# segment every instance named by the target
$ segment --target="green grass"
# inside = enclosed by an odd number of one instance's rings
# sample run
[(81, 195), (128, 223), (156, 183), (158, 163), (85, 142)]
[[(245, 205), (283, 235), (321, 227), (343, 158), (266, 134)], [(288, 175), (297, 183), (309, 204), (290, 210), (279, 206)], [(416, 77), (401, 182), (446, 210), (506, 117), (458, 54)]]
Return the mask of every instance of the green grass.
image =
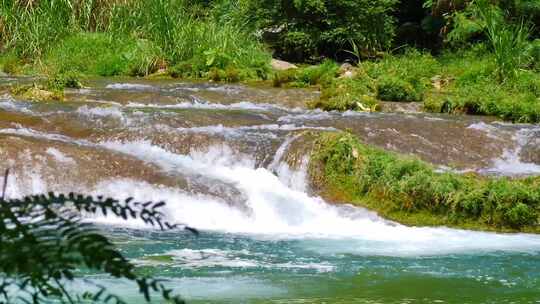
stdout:
[(117, 75), (145, 76), (161, 68), (169, 67), (171, 75), (195, 78), (215, 78), (216, 73), (226, 75), (218, 80), (236, 81), (246, 79), (266, 79), (270, 71), (269, 64), (271, 56), (253, 33), (245, 31), (241, 26), (222, 20), (211, 13), (199, 14), (186, 0), (166, 0), (146, 1), (142, 0), (122, 1), (70, 0), (60, 1), (48, 0), (38, 1), (29, 6), (21, 5), (17, 0), (1, 2), (2, 22), (0, 29), (0, 40), (5, 54), (13, 54), (16, 59), (3, 64), (4, 70), (10, 73), (19, 73), (22, 69), (16, 69), (19, 62), (29, 62), (40, 67), (42, 72), (49, 73), (79, 72), (88, 75), (112, 76)]
[(364, 82), (353, 79), (341, 79), (336, 81), (327, 87), (323, 87), (321, 95), (319, 99), (308, 103), (308, 108), (314, 109), (319, 108), (326, 111), (345, 111), (349, 110), (360, 111), (379, 111), (379, 101), (372, 95), (369, 82)]
[(339, 202), (351, 202), (374, 210), (386, 217), (410, 225), (444, 225), (456, 227), (504, 231), (539, 231), (538, 222), (540, 214), (540, 178), (513, 179), (509, 178), (489, 178), (472, 174), (438, 173), (432, 166), (414, 158), (403, 156), (365, 145), (352, 135), (347, 133), (324, 133), (310, 135), (316, 138), (310, 168), (310, 175), (316, 188), (328, 199)]
[(147, 75), (156, 71), (161, 60), (161, 51), (146, 40), (141, 39), (137, 40), (127, 38), (122, 38), (112, 39), (109, 35), (102, 33), (81, 33), (64, 38), (58, 45), (47, 52), (43, 59), (43, 63), (47, 68), (56, 73), (75, 72), (87, 75), (112, 76), (120, 75), (141, 76)]
[[(357, 107), (358, 102), (374, 110), (380, 101), (423, 102), (425, 111), (439, 113), (484, 115), (495, 116), (507, 121), (527, 123), (540, 123), (540, 75), (532, 65), (529, 69), (521, 69), (502, 83), (499, 82), (499, 70), (496, 56), (490, 53), (485, 45), (478, 45), (473, 49), (445, 53), (437, 57), (410, 49), (401, 55), (388, 55), (380, 60), (363, 62), (355, 68), (356, 75), (349, 80), (336, 77), (330, 78), (331, 74), (327, 74), (325, 82), (319, 85), (322, 91), (321, 98), (309, 104), (308, 107), (342, 111), (349, 110), (361, 110), (365, 107)], [(296, 84), (301, 74), (305, 73), (305, 68), (297, 71), (291, 70), (282, 72), (274, 82)], [(532, 43), (529, 52), (534, 53), (536, 45)]]
[(424, 103), (426, 111), (456, 114), (463, 113), (467, 114), (496, 116), (504, 120), (515, 122), (532, 123), (540, 122), (540, 74), (532, 70), (519, 70), (512, 78), (508, 78), (504, 83), (498, 83), (497, 61), (493, 56), (480, 51), (475, 50), (445, 55), (440, 58), (443, 68), (440, 72), (441, 77), (450, 81), (435, 95), (427, 97)]

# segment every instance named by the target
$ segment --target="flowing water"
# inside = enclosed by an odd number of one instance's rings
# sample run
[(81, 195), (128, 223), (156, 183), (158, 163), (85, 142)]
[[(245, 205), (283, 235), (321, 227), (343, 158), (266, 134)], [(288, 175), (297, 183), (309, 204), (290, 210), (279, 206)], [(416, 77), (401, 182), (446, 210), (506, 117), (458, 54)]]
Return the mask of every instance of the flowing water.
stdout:
[[(310, 189), (307, 173), (311, 144), (302, 132), (349, 130), (368, 143), (402, 153), (415, 155), (446, 170), (508, 176), (540, 174), (540, 127), (533, 125), (512, 125), (481, 118), (404, 113), (331, 113), (305, 110), (305, 101), (317, 97), (317, 92), (303, 90), (258, 88), (204, 83), (182, 83), (167, 81), (99, 80), (91, 83), (90, 88), (70, 91), (64, 103), (35, 103), (15, 99), (6, 93), (0, 98), (0, 162), (13, 171), (8, 183), (8, 198), (49, 191), (83, 193), (141, 200), (166, 201), (165, 214), (169, 221), (186, 224), (201, 230), (199, 237), (183, 232), (162, 232), (151, 229), (136, 221), (126, 222), (111, 217), (92, 217), (88, 219), (101, 227), (145, 273), (168, 279), (168, 284), (192, 303), (540, 303), (540, 236), (525, 234), (499, 234), (440, 228), (407, 227), (382, 219), (372, 212), (347, 205), (330, 205)], [(102, 276), (85, 274), (85, 279), (108, 286), (132, 303), (141, 302), (133, 285)], [(23, 81), (19, 79), (3, 79), (4, 86)], [(71, 286), (78, 291), (84, 282)]]

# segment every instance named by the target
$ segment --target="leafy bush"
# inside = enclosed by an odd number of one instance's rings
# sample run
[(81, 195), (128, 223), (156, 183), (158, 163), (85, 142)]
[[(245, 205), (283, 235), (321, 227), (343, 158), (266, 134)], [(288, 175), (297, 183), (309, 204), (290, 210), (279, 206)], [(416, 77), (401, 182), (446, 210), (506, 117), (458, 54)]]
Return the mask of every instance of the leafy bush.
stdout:
[(3, 279), (0, 288), (0, 301), (4, 303), (48, 303), (52, 301), (64, 303), (79, 303), (98, 302), (127, 303), (104, 287), (96, 285), (97, 291), (93, 293), (80, 290), (68, 292), (65, 287), (66, 282), (74, 281), (77, 277), (77, 270), (83, 268), (101, 272), (116, 278), (125, 279), (136, 283), (142, 296), (149, 302), (153, 300), (152, 295), (157, 292), (167, 303), (184, 303), (180, 297), (172, 295), (172, 291), (166, 288), (161, 281), (139, 275), (132, 263), (128, 261), (109, 239), (91, 225), (82, 221), (81, 213), (96, 214), (113, 214), (125, 220), (132, 219), (140, 219), (149, 225), (156, 226), (163, 230), (169, 230), (177, 227), (163, 220), (163, 215), (159, 210), (165, 203), (137, 203), (131, 199), (121, 202), (112, 199), (94, 198), (75, 194), (63, 195), (51, 194), (41, 195), (9, 200), (0, 199), (0, 270)]
[(464, 44), (470, 41), (473, 36), (485, 36), (485, 39), (493, 54), (496, 65), (495, 73), (499, 82), (505, 81), (509, 78), (515, 77), (519, 69), (525, 67), (530, 64), (530, 58), (527, 53), (528, 45), (528, 40), (532, 31), (531, 27), (524, 17), (515, 18), (516, 9), (513, 5), (507, 6), (508, 2), (502, 2), (496, 5), (487, 0), (477, 0), (470, 3), (464, 11), (455, 13), (453, 17), (453, 28), (448, 37), (448, 41), (456, 45)]
[(335, 57), (336, 53), (342, 50), (351, 49), (350, 40), (354, 41), (362, 50), (371, 51), (386, 49), (391, 45), (394, 34), (394, 20), (391, 14), (397, 0), (360, 0), (356, 1), (340, 0), (303, 0), (299, 1), (263, 0), (240, 0), (241, 5), (246, 21), (265, 32), (265, 36), (279, 56), (291, 60), (301, 61), (308, 59), (316, 59), (320, 56)]
[(540, 71), (540, 39), (536, 39), (529, 44), (527, 48), (527, 55), (530, 59), (531, 64), (531, 68), (535, 69), (536, 71)]
[(66, 88), (80, 89), (84, 86), (81, 81), (81, 76), (76, 72), (71, 71), (71, 72), (62, 73), (54, 75), (48, 79), (48, 83), (47, 85), (49, 89), (62, 91)]
[(522, 21), (518, 24), (506, 24), (501, 16), (503, 14), (494, 6), (489, 4), (485, 1), (478, 1), (478, 5), (480, 13), (486, 24), (486, 30), (489, 42), (492, 49), (497, 67), (496, 72), (499, 81), (502, 82), (508, 78), (516, 76), (518, 69), (528, 64), (524, 51), (527, 47), (527, 42), (530, 32), (530, 28)]

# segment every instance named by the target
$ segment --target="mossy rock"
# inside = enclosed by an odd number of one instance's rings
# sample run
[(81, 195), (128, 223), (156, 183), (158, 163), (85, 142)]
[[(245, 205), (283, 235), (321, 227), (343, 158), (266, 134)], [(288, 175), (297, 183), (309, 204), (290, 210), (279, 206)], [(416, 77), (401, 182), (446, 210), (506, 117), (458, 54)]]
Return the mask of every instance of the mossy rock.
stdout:
[(45, 102), (54, 101), (63, 101), (64, 98), (63, 91), (49, 90), (40, 85), (32, 84), (34, 85), (21, 86), (10, 89), (12, 94), (26, 100), (35, 101)]
[(376, 211), (385, 217), (410, 225), (439, 225), (486, 230), (539, 232), (540, 204), (540, 177), (516, 178), (494, 177), (486, 177), (475, 174), (460, 174), (449, 172), (439, 172), (431, 165), (413, 157), (401, 155), (366, 145), (350, 133), (327, 132), (316, 135), (309, 171), (315, 189), (324, 197), (332, 201), (342, 201), (360, 205)]

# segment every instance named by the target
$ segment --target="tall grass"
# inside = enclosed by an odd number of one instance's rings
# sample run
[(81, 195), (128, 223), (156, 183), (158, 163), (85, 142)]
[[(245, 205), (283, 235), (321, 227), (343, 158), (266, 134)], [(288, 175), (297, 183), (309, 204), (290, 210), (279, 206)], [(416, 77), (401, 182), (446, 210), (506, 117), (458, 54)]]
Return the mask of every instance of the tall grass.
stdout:
[(509, 78), (516, 76), (519, 69), (527, 65), (528, 61), (525, 50), (527, 49), (529, 44), (528, 39), (532, 29), (522, 21), (517, 24), (509, 24), (505, 22), (503, 14), (500, 9), (484, 0), (476, 2), (480, 14), (485, 23), (488, 40), (493, 52), (496, 64), (496, 74), (499, 81), (502, 82)]
[(60, 42), (82, 33), (94, 32), (106, 34), (111, 41), (119, 43), (128, 40), (150, 43), (163, 60), (171, 65), (188, 61), (197, 69), (208, 71), (212, 68), (224, 69), (229, 67), (265, 70), (270, 58), (269, 54), (255, 36), (236, 25), (224, 22), (212, 14), (201, 15), (184, 0), (42, 0), (2, 0), (0, 16), (0, 41), (3, 50), (12, 50), (22, 58), (33, 61), (38, 61), (46, 55), (51, 54), (51, 50), (65, 44)]

